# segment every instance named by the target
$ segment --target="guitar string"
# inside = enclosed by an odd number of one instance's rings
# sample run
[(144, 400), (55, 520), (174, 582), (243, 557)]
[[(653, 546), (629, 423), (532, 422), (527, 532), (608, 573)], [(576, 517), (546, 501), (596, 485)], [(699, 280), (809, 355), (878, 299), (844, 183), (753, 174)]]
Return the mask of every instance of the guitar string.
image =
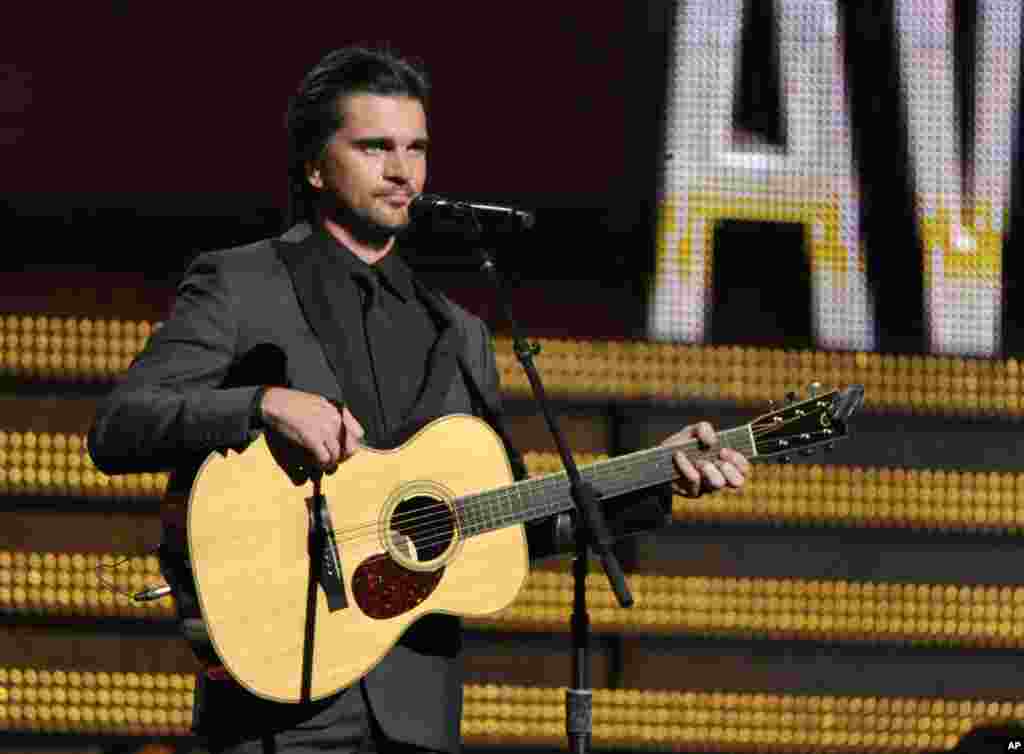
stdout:
[[(560, 493), (568, 488), (568, 479), (563, 472), (520, 482), (510, 487), (479, 493), (452, 501), (456, 508), (455, 514), (465, 528), (486, 531), (488, 527), (480, 525), (489, 522), (494, 525), (517, 516), (522, 512), (537, 511), (530, 518), (543, 517), (546, 508), (559, 509), (557, 499), (531, 506), (520, 504), (516, 510), (509, 510), (507, 503), (516, 495), (522, 504), (522, 488), (527, 488), (532, 498), (552, 498), (552, 493)], [(397, 522), (405, 526), (414, 524), (413, 528), (402, 531), (408, 536), (416, 537), (430, 532), (430, 526), (442, 523), (444, 531), (450, 529), (450, 507), (446, 502), (422, 507), (415, 515), (397, 518)], [(610, 487), (632, 476), (629, 472), (638, 466), (657, 466), (648, 458), (624, 460), (606, 467), (590, 466), (584, 474), (591, 482)], [(335, 530), (344, 536), (338, 541), (351, 542), (377, 536), (377, 523)], [(704, 460), (703, 455), (692, 460)], [(713, 457), (713, 452), (705, 457)], [(439, 536), (448, 536), (446, 532)]]
[[(453, 501), (455, 508), (456, 526), (462, 529), (464, 536), (471, 536), (508, 525), (527, 514), (529, 520), (565, 509), (563, 504), (549, 493), (561, 493), (558, 498), (563, 498), (567, 475), (563, 472), (542, 477), (506, 488), (482, 493)], [(673, 446), (662, 446), (602, 461), (587, 468), (592, 480), (609, 484), (622, 481), (636, 465), (652, 466), (650, 454), (667, 453), (662, 462), (670, 458), (675, 451), (697, 443), (691, 441)], [(453, 528), (448, 503), (439, 503), (420, 509), (429, 513), (420, 513), (407, 519), (403, 523), (417, 522), (416, 527), (405, 534), (417, 538), (420, 546), (426, 546), (451, 539)], [(724, 435), (740, 434), (744, 439), (733, 448), (744, 452), (751, 450), (749, 439), (750, 434), (762, 435), (777, 430), (794, 419), (767, 427), (746, 426), (720, 433)], [(377, 524), (365, 524), (358, 527), (336, 530), (348, 535), (342, 539), (348, 542), (377, 538)], [(531, 485), (534, 497), (549, 498), (549, 502), (531, 506), (523, 506), (521, 487)], [(704, 460), (715, 457), (719, 447), (692, 455), (691, 460)], [(506, 505), (514, 493), (520, 497), (520, 509), (510, 509)], [(466, 527), (467, 513), (475, 513), (479, 522)], [(370, 530), (360, 537), (359, 529)], [(432, 524), (423, 524), (430, 519)]]
[[(680, 444), (646, 449), (638, 452), (600, 461), (587, 467), (586, 474), (597, 477), (596, 481), (612, 482), (625, 477), (638, 465), (651, 465), (650, 454), (665, 453), (670, 456), (669, 450), (685, 449), (688, 445), (697, 445), (697, 440)], [(513, 494), (521, 495), (519, 487), (529, 487), (535, 493), (544, 493), (540, 487), (563, 486), (567, 479), (564, 471), (520, 482), (507, 487), (467, 496), (461, 500), (468, 503), (479, 502), (502, 502), (510, 499)], [(407, 515), (401, 522), (407, 525), (438, 517), (437, 512), (447, 521), (449, 507), (446, 502), (422, 507), (412, 516)], [(334, 530), (336, 534), (351, 535), (370, 529), (376, 535), (377, 523)], [(691, 460), (705, 460), (715, 457), (720, 446), (710, 449), (691, 456)], [(748, 440), (731, 447), (742, 452), (748, 452), (752, 449)], [(342, 541), (354, 541), (349, 536)], [(731, 431), (738, 433), (746, 427)], [(484, 501), (485, 496), (491, 499)]]
[[(533, 506), (519, 506), (520, 510), (501, 506), (517, 495), (522, 500), (521, 487), (531, 486), (535, 497), (551, 497), (550, 492), (562, 492), (567, 481), (566, 474), (562, 472), (515, 484), (507, 488), (480, 493), (453, 501), (455, 506), (456, 526), (466, 529), (467, 513), (476, 513), (481, 523), (489, 523), (490, 527), (482, 527), (476, 532), (477, 524), (473, 525), (469, 536), (504, 526), (527, 513), (530, 520), (561, 510), (562, 506), (557, 500)], [(628, 476), (636, 465), (652, 466), (650, 455), (665, 452), (668, 458), (677, 450), (697, 444), (696, 440), (672, 446), (660, 446), (600, 462), (587, 469), (593, 480), (613, 484)], [(420, 537), (419, 544), (426, 545), (450, 539), (452, 527), (449, 505), (445, 502), (423, 507), (414, 515), (402, 520), (403, 524), (417, 523), (414, 529), (407, 531), (406, 536), (434, 535), (433, 540)], [(733, 448), (742, 451), (751, 451), (749, 434), (764, 435), (803, 417), (797, 417), (766, 427), (748, 425), (723, 432), (724, 436), (739, 435), (744, 439)], [(377, 537), (377, 523), (335, 530), (343, 535), (342, 541), (351, 543), (360, 539), (372, 539)], [(719, 446), (691, 456), (691, 460), (706, 460), (716, 456)]]
[[(533, 497), (550, 498), (552, 492), (563, 493), (567, 482), (566, 474), (562, 472), (515, 484), (507, 488), (480, 493), (453, 501), (457, 525), (463, 529), (473, 529), (468, 536), (488, 530), (480, 523), (495, 527), (520, 517), (524, 513), (531, 514), (529, 518), (537, 518), (561, 509), (562, 505), (557, 498), (532, 506), (522, 504), (522, 487), (529, 487)], [(593, 482), (602, 482), (609, 487), (635, 476), (631, 473), (637, 465), (656, 466), (650, 457), (651, 451), (666, 453), (662, 461), (669, 460), (675, 451), (697, 443), (692, 441), (672, 446), (663, 446), (599, 462), (589, 467), (586, 472)], [(449, 539), (452, 528), (450, 510), (448, 503), (438, 503), (422, 508), (413, 515), (398, 519), (405, 527), (414, 523), (414, 528), (403, 533), (415, 537), (436, 532), (439, 540)], [(334, 530), (342, 535), (342, 542), (351, 542), (364, 538), (377, 538), (377, 523)], [(743, 441), (730, 445), (737, 450), (744, 453), (752, 450), (747, 426), (727, 431), (743, 436)], [(715, 457), (719, 447), (691, 455), (691, 460), (705, 460)], [(510, 509), (507, 504), (516, 495), (520, 503), (517, 509)], [(432, 540), (420, 538), (420, 544), (430, 544)], [(753, 429), (758, 434), (764, 434), (763, 430)], [(361, 530), (366, 534), (360, 537)]]
[[(493, 529), (526, 516), (528, 521), (561, 510), (564, 504), (554, 499), (550, 502), (532, 506), (522, 504), (522, 488), (532, 480), (536, 497), (550, 497), (552, 484), (556, 492), (563, 493), (566, 474), (562, 473), (527, 481), (510, 487), (476, 495), (454, 501), (456, 524), (467, 537), (487, 530), (486, 526), (475, 532), (476, 524), (467, 527), (469, 513), (477, 513), (481, 523), (489, 523)], [(689, 442), (649, 449), (595, 464), (587, 469), (595, 480), (613, 484), (627, 475), (639, 462), (649, 466), (651, 453), (666, 452), (669, 448), (684, 449), (698, 441)], [(417, 536), (426, 532), (433, 534), (436, 530), (435, 541), (450, 539), (452, 527), (448, 503), (438, 503), (424, 508), (415, 515), (409, 516), (401, 523), (408, 524), (416, 521), (416, 530), (409, 531), (407, 535)], [(731, 440), (734, 435), (739, 435), (744, 439), (735, 445), (735, 450), (749, 450), (750, 435), (761, 435), (777, 430), (786, 424), (805, 417), (800, 416), (765, 427), (748, 425), (723, 432), (723, 437)], [(365, 524), (335, 531), (343, 534), (343, 541), (351, 542), (363, 538), (377, 538), (376, 524)], [(718, 447), (693, 455), (694, 461), (712, 457), (717, 453)], [(507, 505), (514, 493), (519, 499), (519, 509), (510, 509)], [(437, 522), (439, 518), (441, 525), (424, 525), (425, 521)], [(420, 544), (430, 544), (432, 540), (420, 538)], [(361, 536), (360, 529), (367, 532)], [(466, 533), (467, 528), (475, 529)]]
[[(556, 499), (551, 499), (550, 493), (565, 493), (567, 484), (564, 474), (558, 474), (552, 479), (534, 480), (542, 483), (541, 487), (534, 491), (537, 497), (549, 497), (548, 502), (535, 505), (529, 510), (507, 510), (496, 509), (496, 505), (511, 499), (512, 492), (503, 491), (484, 500), (479, 499), (471, 501), (478, 503), (482, 502), (492, 511), (467, 532), (463, 528), (463, 536), (467, 537), (504, 527), (523, 519), (522, 513), (528, 513), (527, 521), (567, 509)], [(419, 525), (415, 532), (411, 531), (405, 532), (406, 536), (411, 536), (417, 547), (426, 547), (451, 540), (453, 528), (450, 524), (451, 516), (443, 514), (443, 524)], [(359, 539), (376, 538), (376, 532), (360, 537), (348, 538), (349, 542)], [(621, 479), (622, 474), (615, 470), (612, 475), (613, 479)], [(567, 494), (560, 494), (558, 498), (565, 498)], [(518, 491), (519, 484), (513, 490)]]
[[(511, 495), (520, 492), (518, 487), (512, 492), (503, 491), (497, 495), (488, 496), (474, 500), (479, 514), (479, 504), (482, 503), (485, 509), (482, 515), (477, 515), (470, 521), (465, 506), (456, 510), (457, 523), (453, 524), (451, 515), (444, 513), (442, 521), (436, 521), (426, 525), (421, 524), (412, 531), (404, 532), (407, 536), (411, 536), (419, 546), (424, 547), (451, 540), (457, 527), (461, 529), (465, 537), (504, 527), (512, 523), (542, 517), (547, 513), (555, 512), (566, 507), (558, 498), (565, 499), (565, 481), (564, 476), (553, 490), (552, 481), (547, 480), (536, 492), (542, 500), (547, 497), (546, 501), (528, 508), (521, 505), (519, 510), (500, 505), (511, 500)], [(557, 493), (557, 498), (552, 497), (551, 493)]]

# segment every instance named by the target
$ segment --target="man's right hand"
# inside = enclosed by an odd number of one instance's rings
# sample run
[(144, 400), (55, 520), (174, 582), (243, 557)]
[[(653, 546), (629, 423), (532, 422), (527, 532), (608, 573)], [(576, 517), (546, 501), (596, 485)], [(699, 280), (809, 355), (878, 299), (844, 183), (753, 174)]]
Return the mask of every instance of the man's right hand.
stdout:
[[(335, 404), (319, 395), (281, 387), (271, 387), (264, 392), (260, 405), (260, 411), (264, 425), (268, 430), (268, 443), (275, 457), (296, 484), (301, 484), (308, 479), (311, 468), (318, 468), (329, 474), (334, 472), (338, 465), (360, 449), (364, 430), (345, 405), (340, 412)], [(274, 433), (287, 440), (291, 448), (285, 447), (274, 439)]]

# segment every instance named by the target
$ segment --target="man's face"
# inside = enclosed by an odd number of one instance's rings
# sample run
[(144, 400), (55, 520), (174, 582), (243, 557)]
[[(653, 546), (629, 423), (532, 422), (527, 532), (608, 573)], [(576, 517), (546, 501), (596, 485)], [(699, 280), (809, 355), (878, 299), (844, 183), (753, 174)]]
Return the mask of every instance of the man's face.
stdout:
[(327, 215), (362, 240), (385, 242), (410, 223), (408, 208), (411, 198), (422, 191), (426, 177), (427, 132), (425, 111), (420, 101), (410, 97), (355, 94), (342, 101), (342, 124), (329, 141), (322, 160), (318, 164), (308, 166), (307, 176), (311, 185), (325, 192)]

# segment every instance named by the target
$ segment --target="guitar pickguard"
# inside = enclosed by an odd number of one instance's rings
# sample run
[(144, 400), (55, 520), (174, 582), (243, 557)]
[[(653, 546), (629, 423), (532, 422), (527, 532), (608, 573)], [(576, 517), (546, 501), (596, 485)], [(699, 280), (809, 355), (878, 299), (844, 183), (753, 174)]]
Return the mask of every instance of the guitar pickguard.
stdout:
[(404, 568), (384, 553), (367, 558), (357, 568), (352, 579), (352, 592), (357, 605), (368, 616), (377, 619), (393, 618), (407, 612), (427, 599), (439, 584), (444, 572), (444, 567), (428, 572), (417, 572)]

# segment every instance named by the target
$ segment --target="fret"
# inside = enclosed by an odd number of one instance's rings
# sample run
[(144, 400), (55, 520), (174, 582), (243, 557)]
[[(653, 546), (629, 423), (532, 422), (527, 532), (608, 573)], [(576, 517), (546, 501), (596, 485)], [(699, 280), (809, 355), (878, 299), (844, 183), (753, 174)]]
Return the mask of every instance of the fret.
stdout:
[[(605, 499), (618, 497), (670, 482), (679, 476), (674, 461), (675, 452), (682, 451), (694, 463), (717, 458), (723, 448), (730, 448), (755, 461), (790, 452), (790, 448), (803, 448), (831, 444), (845, 436), (845, 420), (861, 404), (864, 388), (854, 385), (840, 395), (810, 400), (761, 417), (750, 424), (718, 431), (716, 447), (702, 449), (695, 438), (670, 446), (658, 446), (598, 462), (579, 470), (582, 477)], [(470, 536), (510, 525), (523, 523), (574, 509), (568, 478), (564, 471), (524, 481), (496, 490), (469, 496), (456, 502), (465, 508), (465, 535)]]
[(480, 506), (481, 515), (481, 531), (484, 532), (492, 530), (493, 516), (493, 507), (489, 496), (483, 496), (484, 505)]
[(469, 530), (467, 519), (467, 509), (463, 502), (456, 500), (453, 504), (457, 531), (462, 533), (467, 536), (472, 536), (467, 534)]
[[(568, 478), (564, 471), (519, 482), (510, 486), (467, 497), (461, 502), (465, 509), (479, 512), (479, 520), (474, 513), (472, 525), (466, 528), (466, 537), (572, 510), (575, 506), (571, 496)], [(598, 462), (580, 470), (581, 476), (606, 498), (632, 493), (671, 481), (678, 476), (673, 459), (676, 449), (683, 449), (694, 459), (717, 457), (718, 447), (704, 451), (697, 450), (698, 444), (694, 439), (675, 447), (659, 446)], [(749, 425), (718, 432), (720, 446), (736, 449), (749, 455), (751, 451), (752, 436)]]
[(467, 504), (470, 501), (461, 501), (460, 506), (466, 513), (466, 519), (467, 523), (464, 532), (464, 536), (474, 536), (481, 533), (486, 529), (483, 525), (482, 516), (476, 505)]

